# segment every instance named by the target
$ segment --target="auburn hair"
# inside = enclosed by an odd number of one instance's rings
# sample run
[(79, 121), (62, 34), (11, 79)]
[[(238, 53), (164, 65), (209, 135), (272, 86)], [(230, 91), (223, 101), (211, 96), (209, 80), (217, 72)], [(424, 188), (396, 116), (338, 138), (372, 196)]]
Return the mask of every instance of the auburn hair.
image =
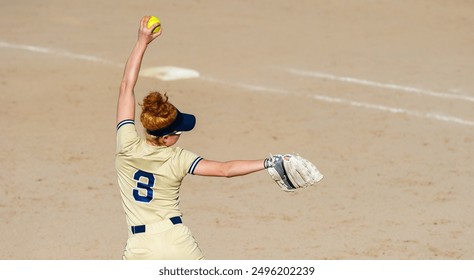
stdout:
[(142, 104), (140, 104), (142, 111), (140, 116), (140, 120), (144, 128), (148, 130), (155, 130), (167, 127), (169, 125), (174, 121), (177, 115), (177, 110), (175, 106), (168, 102), (168, 97), (166, 94), (162, 94), (158, 92), (150, 92), (143, 100)]

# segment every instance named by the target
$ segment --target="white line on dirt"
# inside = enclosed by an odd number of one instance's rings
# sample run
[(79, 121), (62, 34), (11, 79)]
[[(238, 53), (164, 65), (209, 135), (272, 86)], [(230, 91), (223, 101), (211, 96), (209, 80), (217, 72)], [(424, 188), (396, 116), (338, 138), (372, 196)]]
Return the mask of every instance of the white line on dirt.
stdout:
[(0, 47), (7, 48), (22, 50), (39, 53), (54, 55), (72, 59), (82, 60), (87, 61), (98, 63), (109, 64), (122, 67), (122, 64), (117, 64), (111, 61), (107, 60), (91, 55), (77, 54), (61, 50), (56, 50), (48, 48), (29, 45), (18, 44), (14, 44), (2, 41), (0, 41)]
[(472, 102), (474, 102), (474, 97), (433, 91), (429, 90), (412, 87), (393, 84), (383, 83), (350, 77), (343, 77), (330, 74), (311, 71), (307, 71), (290, 68), (285, 69), (291, 73), (296, 75), (316, 78), (332, 80), (351, 83), (369, 86), (406, 92), (424, 95), (434, 97), (453, 99), (457, 99)]
[(474, 126), (474, 121), (471, 121), (456, 117), (444, 114), (431, 112), (425, 113), (413, 110), (374, 104), (327, 96), (328, 95), (322, 95), (310, 93), (297, 93), (281, 89), (277, 89), (258, 85), (253, 85), (244, 83), (223, 81), (215, 78), (207, 77), (203, 77), (201, 78), (211, 82), (223, 84), (241, 88), (252, 91), (262, 93), (284, 95), (299, 95), (299, 96), (312, 98), (321, 101), (331, 103), (337, 103), (360, 108), (376, 110), (396, 114), (404, 114), (417, 117), (441, 121), (449, 122), (462, 125), (470, 126)]

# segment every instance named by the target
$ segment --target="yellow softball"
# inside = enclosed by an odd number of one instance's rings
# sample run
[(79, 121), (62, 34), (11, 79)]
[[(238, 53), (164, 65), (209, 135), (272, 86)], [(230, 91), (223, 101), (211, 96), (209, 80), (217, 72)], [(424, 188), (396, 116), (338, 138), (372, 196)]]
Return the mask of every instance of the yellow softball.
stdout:
[(157, 17), (153, 16), (152, 15), (148, 21), (147, 26), (149, 28), (153, 25), (157, 23), (159, 23), (159, 24), (155, 29), (154, 27), (153, 33), (157, 33), (161, 29), (161, 25), (160, 21)]

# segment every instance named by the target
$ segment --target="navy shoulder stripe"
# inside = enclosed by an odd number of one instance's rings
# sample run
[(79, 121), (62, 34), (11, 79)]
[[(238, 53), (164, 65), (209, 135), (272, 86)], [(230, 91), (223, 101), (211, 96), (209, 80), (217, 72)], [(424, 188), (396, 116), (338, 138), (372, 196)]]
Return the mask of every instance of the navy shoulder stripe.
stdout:
[(194, 174), (195, 169), (197, 165), (203, 158), (201, 157), (197, 157), (193, 162), (190, 167), (188, 171), (189, 174)]
[(116, 129), (117, 130), (124, 125), (129, 124), (134, 124), (134, 120), (130, 119), (127, 119), (123, 120), (117, 124)]

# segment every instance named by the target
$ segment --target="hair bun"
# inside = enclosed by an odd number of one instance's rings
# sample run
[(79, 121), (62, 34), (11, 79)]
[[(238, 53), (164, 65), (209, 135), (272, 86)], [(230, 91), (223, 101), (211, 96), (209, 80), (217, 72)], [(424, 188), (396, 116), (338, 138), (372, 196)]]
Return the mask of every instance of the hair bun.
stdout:
[(168, 102), (168, 97), (166, 94), (162, 94), (158, 92), (150, 92), (144, 99), (141, 105), (142, 111), (140, 119), (144, 127), (149, 130), (156, 130), (167, 126), (173, 121), (177, 114), (177, 110), (172, 104)]

